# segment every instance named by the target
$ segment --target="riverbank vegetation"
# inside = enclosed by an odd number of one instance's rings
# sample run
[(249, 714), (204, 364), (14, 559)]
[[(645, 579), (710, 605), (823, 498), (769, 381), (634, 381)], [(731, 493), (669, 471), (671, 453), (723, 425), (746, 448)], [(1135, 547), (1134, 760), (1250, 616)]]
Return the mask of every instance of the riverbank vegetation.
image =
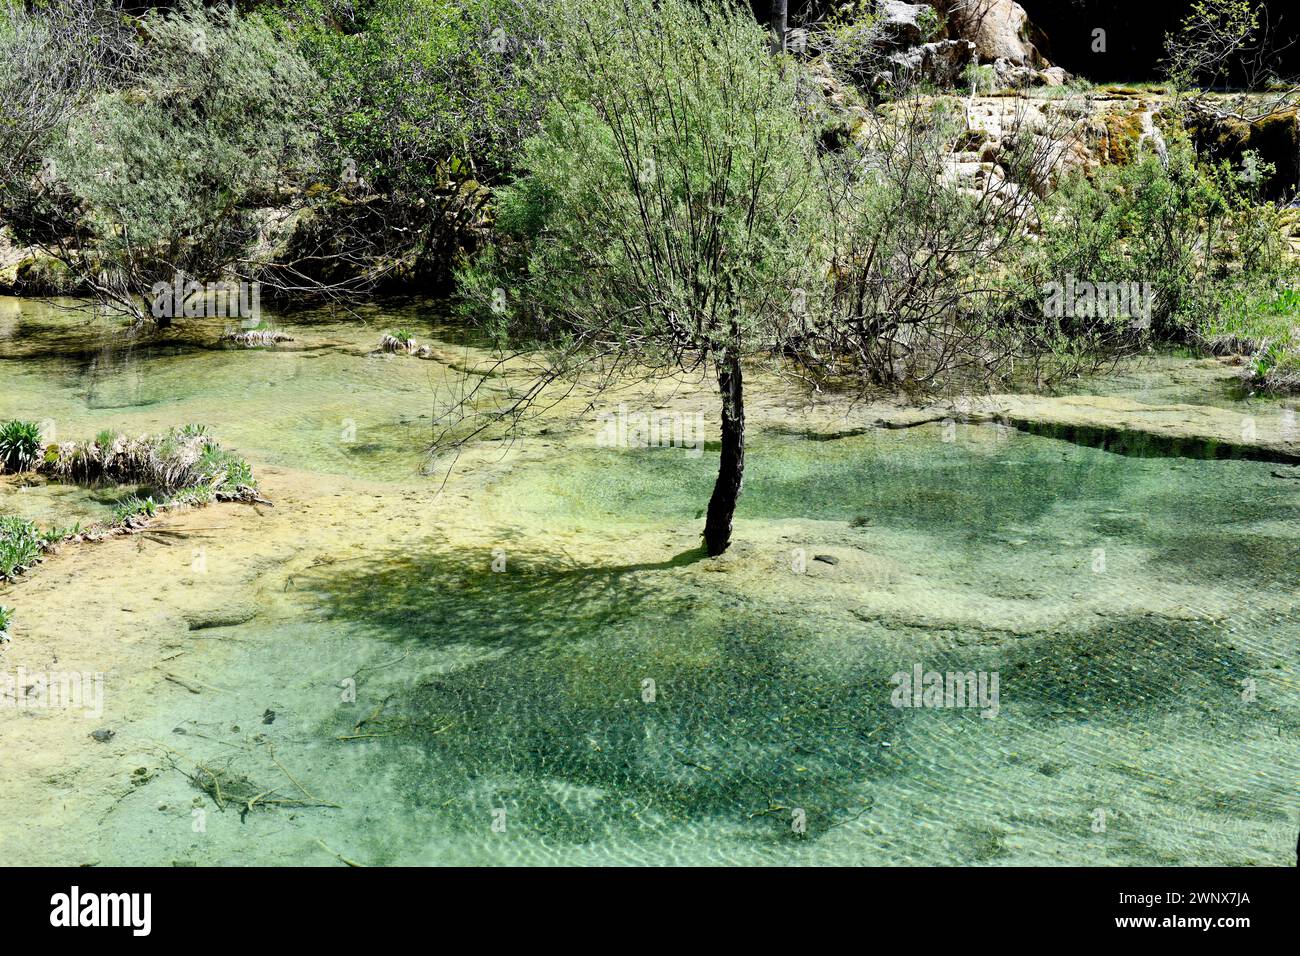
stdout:
[[(1155, 285), (1161, 338), (1193, 334), (1204, 301), (1220, 298), (1206, 280), (1263, 285), (1278, 282), (1278, 210), (1260, 200), (1275, 171), (1253, 154), (1213, 163), (1190, 137), (1207, 108), (1204, 91), (1250, 43), (1258, 25), (1246, 0), (1202, 3), (1169, 45), (1170, 96), (1116, 153), (1131, 162), (1072, 170), (1059, 154), (1083, 124), (1026, 115), (985, 155), (1006, 174), (996, 202), (983, 201), (944, 168), (980, 134), (936, 76), (906, 74), (889, 55), (890, 25), (864, 7), (806, 24), (787, 55), (771, 57), (769, 32), (746, 9), (728, 4), (503, 0), (368, 1), (292, 0), (121, 10), (95, 0), (75, 0), (47, 9), (6, 2), (0, 21), (0, 87), (7, 95), (0, 145), (0, 218), (17, 246), (37, 253), (21, 272), (30, 286), (81, 292), (137, 321), (150, 321), (148, 290), (158, 282), (235, 278), (263, 282), (289, 300), (372, 291), (395, 284), (459, 292), (453, 277), (478, 254), (502, 258), (499, 247), (521, 237), (520, 197), (541, 174), (542, 152), (557, 149), (560, 111), (577, 127), (645, 133), (654, 109), (670, 108), (664, 78), (610, 70), (674, 68), (654, 46), (674, 36), (676, 68), (716, 61), (707, 98), (701, 80), (689, 102), (696, 121), (746, 123), (784, 148), (756, 158), (751, 171), (766, 183), (781, 175), (825, 208), (802, 210), (821, 222), (805, 268), (842, 278), (839, 290), (798, 277), (813, 319), (845, 311), (845, 294), (879, 313), (932, 312), (1042, 325), (1041, 284), (1072, 268), (1096, 281), (1123, 281), (1136, 274)], [(890, 345), (859, 346), (867, 380), (929, 382), (929, 375), (890, 372), (897, 344), (873, 316), (850, 316)], [(588, 189), (583, 200), (617, 207), (627, 191), (621, 178), (583, 170), (592, 182), (549, 183), (549, 189)], [(1096, 345), (1083, 322), (1066, 329), (1029, 330), (1027, 346), (1040, 346), (1059, 333)], [(728, 118), (749, 106), (753, 91), (769, 94), (760, 114)], [(1077, 236), (1081, 216), (1102, 209), (1106, 220)], [(625, 76), (639, 87), (637, 96), (610, 97)], [(1008, 285), (1030, 262), (1036, 287)], [(945, 233), (891, 224), (902, 214)], [(660, 155), (679, 146), (661, 137)], [(842, 274), (870, 262), (860, 277)], [(592, 251), (572, 247), (575, 262)], [(1002, 88), (1009, 101), (1025, 91)]]
[[(443, 448), (511, 423), (554, 381), (699, 370), (717, 380), (723, 460), (704, 535), (711, 554), (723, 550), (744, 467), (744, 366), (758, 362), (822, 389), (927, 393), (1052, 387), (1128, 353), (1170, 346), (1243, 354), (1243, 381), (1261, 392), (1294, 387), (1299, 366), (1289, 184), (1279, 193), (1277, 167), (1248, 144), (1238, 151), (1206, 147), (1213, 122), (1264, 121), (1204, 92), (1254, 48), (1259, 24), (1250, 0), (1198, 2), (1168, 43), (1168, 94), (1145, 96), (1128, 113), (1101, 112), (1089, 86), (1052, 73), (972, 61), (935, 10), (916, 25), (915, 48), (898, 53), (900, 25), (861, 3), (776, 42), (746, 5), (671, 0), (277, 0), (128, 11), (94, 0), (73, 0), (51, 11), (9, 1), (0, 15), (0, 222), (26, 258), (15, 268), (14, 290), (76, 293), (140, 326), (173, 321), (148, 308), (150, 288), (225, 280), (262, 283), (282, 306), (401, 288), (449, 293), (507, 354), (531, 356), (538, 384), (494, 405), (477, 393), (444, 422)], [(75, 471), (99, 462), (83, 447), (58, 465)], [(380, 348), (412, 352), (412, 337), (399, 329)], [(1295, 103), (1279, 97), (1264, 118), (1294, 115)], [(1052, 82), (1050, 94), (1035, 94), (1028, 82)]]
[(256, 480), (248, 462), (224, 448), (209, 434), (206, 426), (188, 425), (160, 435), (129, 437), (108, 429), (90, 440), (42, 444), (39, 424), (12, 420), (0, 426), (0, 474), (26, 474), (35, 479), (98, 488), (135, 489), (117, 499), (111, 520), (81, 526), (39, 528), (34, 522), (15, 515), (0, 515), (0, 581), (10, 580), (37, 565), (45, 552), (67, 541), (96, 540), (114, 534), (143, 530), (152, 518), (165, 510), (206, 505), (216, 501), (267, 502), (259, 494)]

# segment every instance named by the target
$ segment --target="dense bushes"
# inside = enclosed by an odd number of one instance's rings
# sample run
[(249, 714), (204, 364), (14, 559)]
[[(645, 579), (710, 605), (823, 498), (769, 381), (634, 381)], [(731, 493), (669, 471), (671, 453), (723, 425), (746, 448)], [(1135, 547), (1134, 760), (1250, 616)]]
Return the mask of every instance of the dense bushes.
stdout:
[(377, 266), (439, 286), (448, 279), (452, 261), (478, 241), (487, 194), (482, 184), (497, 182), (510, 169), (521, 140), (537, 127), (536, 95), (523, 81), (523, 70), (543, 44), (538, 25), (552, 22), (532, 0), (375, 0), (337, 4), (328, 0), (285, 0), (260, 4), (268, 18), (317, 70), (324, 81), (322, 151), (329, 174), (324, 180), (346, 192), (350, 201), (329, 207), (329, 230), (349, 233), (356, 242), (353, 251)]
[[(103, 45), (117, 49), (116, 71), (72, 75), (63, 111), (49, 117), (39, 136), (39, 173), (17, 167), (0, 190), (20, 240), (41, 245), (70, 269), (101, 303), (138, 321), (148, 318), (144, 297), (154, 283), (184, 279), (214, 280), (243, 262), (259, 235), (254, 209), (283, 202), (282, 188), (302, 182), (312, 171), (319, 83), (313, 70), (257, 16), (239, 16), (229, 7), (205, 8), (188, 0), (175, 13), (148, 13), (126, 31), (120, 23), (103, 28)], [(23, 18), (23, 31), (0, 28), (0, 47), (41, 42), (53, 67), (70, 73), (80, 49), (66, 41), (39, 40), (40, 13)], [(33, 125), (19, 103), (9, 122)], [(67, 30), (87, 29), (90, 23), (70, 22)]]
[[(14, 226), (20, 244), (39, 244), (73, 274), (74, 287), (140, 322), (150, 318), (142, 300), (155, 281), (253, 278), (297, 298), (364, 291), (388, 279), (439, 281), (482, 231), (486, 189), (508, 169), (521, 139), (536, 126), (535, 96), (522, 80), (522, 68), (545, 44), (533, 23), (550, 24), (552, 10), (530, 0), (279, 0), (233, 5), (184, 0), (174, 8), (110, 16), (99, 0), (75, 0), (55, 11), (0, 0), (0, 218)], [(280, 231), (270, 208), (310, 208)]]
[[(874, 384), (922, 388), (1000, 383), (1025, 374), (1042, 383), (1149, 341), (1196, 341), (1231, 289), (1266, 287), (1285, 278), (1276, 212), (1251, 189), (1264, 173), (1200, 162), (1184, 136), (1176, 136), (1165, 154), (1145, 148), (1131, 165), (1066, 178), (1046, 199), (1019, 185), (1042, 177), (1057, 139), (1007, 129), (1001, 162), (1007, 174), (974, 189), (952, 177), (950, 158), (966, 131), (958, 115), (930, 97), (910, 94), (869, 112), (853, 140), (832, 151), (818, 147), (813, 120), (821, 106), (794, 59), (768, 57), (762, 33), (743, 14), (704, 13), (684, 4), (588, 7), (567, 40), (563, 32), (530, 76), (549, 102), (542, 127), (521, 149), (516, 180), (496, 193), (497, 242), (460, 273), (469, 312), (500, 334), (562, 346), (581, 343), (642, 361), (697, 361), (740, 339), (746, 352), (794, 358), (819, 377), (847, 375)], [(1104, 311), (1053, 315), (1044, 307), (1049, 285), (1074, 281), (1138, 285), (1152, 290), (1152, 315)]]
[[(1194, 153), (1175, 101), (1166, 110), (1167, 153), (1156, 154), (1145, 131), (1127, 152), (1130, 163), (1067, 178), (1051, 193), (1042, 152), (1060, 148), (1059, 130), (1003, 131), (999, 182), (959, 183), (949, 173), (967, 135), (963, 112), (899, 84), (888, 101), (845, 115), (843, 97), (824, 96), (801, 55), (772, 57), (767, 36), (743, 5), (611, 0), (269, 0), (208, 8), (188, 0), (172, 11), (109, 18), (93, 0), (71, 0), (55, 14), (0, 0), (0, 90), (6, 97), (0, 131), (0, 212), (24, 242), (43, 242), (95, 297), (144, 319), (140, 297), (156, 280), (254, 274), (296, 296), (371, 289), (383, 278), (440, 284), (460, 265), (462, 297), (495, 331), (531, 341), (591, 345), (643, 361), (677, 360), (725, 347), (798, 359), (820, 377), (853, 376), (870, 383), (923, 388), (1044, 372), (1036, 356), (1070, 355), (1047, 375), (1071, 372), (1089, 357), (1158, 340), (1211, 344), (1247, 340), (1267, 367), (1287, 366), (1294, 344), (1273, 328), (1293, 278), (1284, 263), (1279, 208), (1260, 199), (1268, 171), (1253, 154), (1214, 164)], [(1151, 316), (1044, 314), (1045, 287), (1067, 281), (1147, 284), (1153, 291)], [(860, 4), (807, 43), (852, 76), (873, 49), (881, 23)], [(307, 209), (274, 241), (269, 207)], [(837, 136), (819, 136), (831, 115)]]
[(1102, 168), (1091, 181), (1077, 176), (1063, 184), (1044, 207), (1044, 240), (1035, 251), (1038, 265), (1054, 276), (1074, 275), (1098, 281), (1150, 283), (1154, 294), (1151, 328), (1160, 338), (1189, 340), (1213, 323), (1233, 294), (1263, 288), (1285, 277), (1285, 265), (1276, 207), (1259, 202), (1253, 191), (1262, 174), (1199, 162), (1189, 142), (1181, 135), (1170, 145), (1165, 162), (1153, 152), (1143, 153), (1131, 165)]
[(341, 3), (324, 0), (283, 0), (259, 5), (278, 32), (296, 45), (325, 81), (326, 111), (324, 130), (336, 169), (358, 175), (380, 189), (412, 200), (446, 186), (449, 179), (470, 175), (492, 178), (510, 166), (516, 146), (535, 124), (535, 97), (522, 81), (522, 71), (538, 41), (532, 4), (515, 0), (375, 0)]

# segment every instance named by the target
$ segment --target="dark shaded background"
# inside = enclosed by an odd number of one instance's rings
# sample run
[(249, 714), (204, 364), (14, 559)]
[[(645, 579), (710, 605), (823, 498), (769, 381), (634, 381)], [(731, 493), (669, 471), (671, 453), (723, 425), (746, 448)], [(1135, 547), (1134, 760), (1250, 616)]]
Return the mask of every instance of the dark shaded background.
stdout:
[[(1115, 80), (1159, 80), (1159, 61), (1163, 54), (1164, 34), (1174, 29), (1192, 6), (1193, 0), (1019, 0), (1043, 36), (1040, 47), (1054, 63), (1096, 82)], [(1284, 74), (1300, 74), (1300, 5), (1298, 0), (1263, 0), (1279, 46), (1293, 45), (1282, 54), (1279, 66)], [(789, 0), (791, 20), (797, 23), (809, 16), (821, 16), (838, 3), (831, 0)], [(1092, 53), (1093, 29), (1106, 30), (1106, 53)], [(759, 18), (770, 19), (771, 0), (750, 0)]]
[[(1176, 28), (1191, 6), (1193, 0), (1019, 0), (1035, 25), (1046, 35), (1048, 49), (1044, 51), (1058, 65), (1095, 81), (1159, 79), (1158, 62), (1163, 54), (1164, 34)], [(1263, 4), (1273, 29), (1275, 47), (1295, 44), (1300, 35), (1300, 2), (1271, 0)], [(1280, 68), (1287, 73), (1300, 72), (1300, 46), (1293, 46), (1281, 54)], [(1093, 30), (1098, 28), (1106, 30), (1107, 52), (1092, 53)]]

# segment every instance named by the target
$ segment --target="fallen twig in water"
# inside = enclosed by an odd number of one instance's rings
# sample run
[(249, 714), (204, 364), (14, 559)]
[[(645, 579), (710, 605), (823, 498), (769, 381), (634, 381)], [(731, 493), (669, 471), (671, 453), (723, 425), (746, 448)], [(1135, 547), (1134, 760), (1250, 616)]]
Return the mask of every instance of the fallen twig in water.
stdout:
[(355, 867), (364, 868), (365, 865), (352, 860), (340, 854), (331, 848), (318, 838), (314, 841), (329, 853), (337, 858), (341, 862), (350, 867)]

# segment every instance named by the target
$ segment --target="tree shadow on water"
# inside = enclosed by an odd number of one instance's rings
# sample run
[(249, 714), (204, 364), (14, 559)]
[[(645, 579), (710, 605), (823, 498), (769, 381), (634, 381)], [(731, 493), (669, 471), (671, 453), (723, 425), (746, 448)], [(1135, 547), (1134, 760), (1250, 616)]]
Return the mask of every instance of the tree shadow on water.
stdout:
[[(514, 826), (562, 844), (591, 842), (616, 831), (628, 835), (712, 824), (766, 842), (816, 837), (864, 810), (863, 780), (894, 771), (880, 761), (882, 731), (897, 720), (881, 675), (891, 672), (869, 654), (831, 665), (809, 662), (804, 648), (814, 634), (754, 600), (691, 585), (683, 571), (702, 559), (694, 549), (659, 562), (591, 566), (530, 555), (495, 573), (484, 555), (471, 567), (442, 555), (402, 556), (355, 577), (328, 582), (331, 614), (368, 623), (403, 641), (466, 643), (509, 652), (414, 680), (395, 696), (385, 713), (401, 747), (376, 754), (382, 770), (396, 774), (402, 798), (457, 830), (486, 829), (496, 808), (505, 808)], [(806, 833), (791, 826), (796, 809), (806, 814)]]
[(688, 550), (664, 561), (614, 565), (579, 562), (567, 554), (517, 553), (509, 551), (500, 554), (394, 553), (356, 574), (329, 574), (310, 583), (313, 589), (326, 596), (326, 610), (331, 618), (363, 622), (388, 639), (400, 642), (416, 641), (427, 646), (469, 644), (491, 647), (513, 647), (588, 635), (597, 629), (635, 615), (641, 605), (657, 596), (663, 601), (673, 600), (655, 574), (685, 568), (706, 557), (702, 548)]

